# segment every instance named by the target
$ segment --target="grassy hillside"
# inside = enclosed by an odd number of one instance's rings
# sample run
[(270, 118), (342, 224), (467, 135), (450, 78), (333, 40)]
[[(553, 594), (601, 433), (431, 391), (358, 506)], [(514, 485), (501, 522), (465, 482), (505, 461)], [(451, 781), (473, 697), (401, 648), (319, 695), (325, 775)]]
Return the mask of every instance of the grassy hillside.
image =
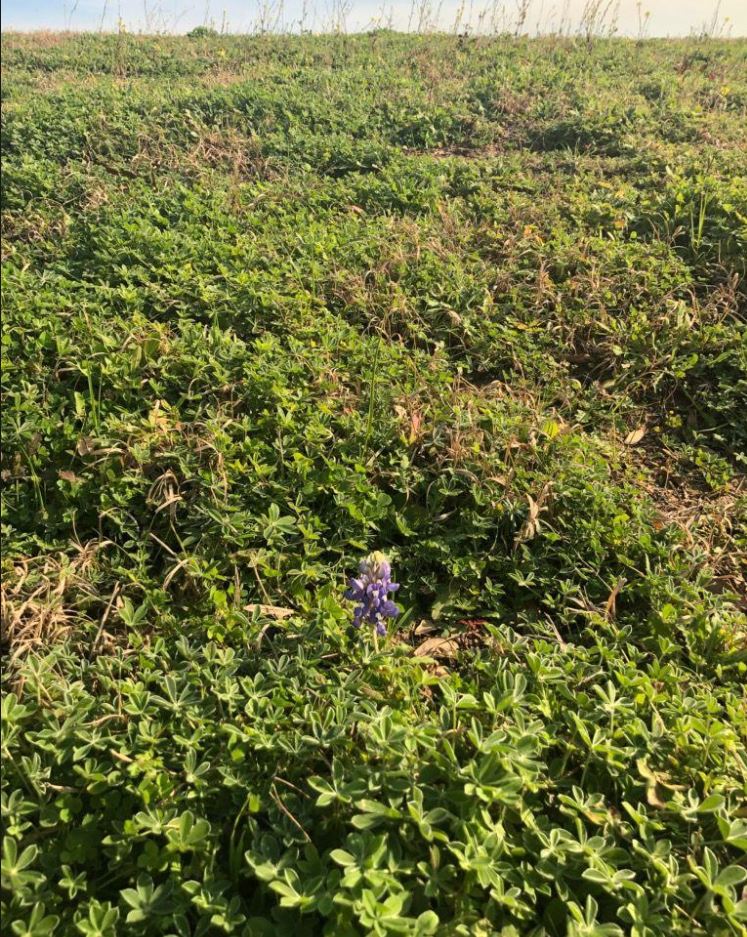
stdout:
[[(352, 37), (167, 38), (3, 35), (3, 131), (3, 916), (13, 935), (221, 935), (298, 937), (408, 934), (474, 937), (723, 937), (747, 933), (747, 621), (745, 476), (747, 447), (747, 42), (487, 40), (378, 33)], [(370, 550), (390, 556), (401, 610), (383, 638), (354, 627), (344, 584)]]

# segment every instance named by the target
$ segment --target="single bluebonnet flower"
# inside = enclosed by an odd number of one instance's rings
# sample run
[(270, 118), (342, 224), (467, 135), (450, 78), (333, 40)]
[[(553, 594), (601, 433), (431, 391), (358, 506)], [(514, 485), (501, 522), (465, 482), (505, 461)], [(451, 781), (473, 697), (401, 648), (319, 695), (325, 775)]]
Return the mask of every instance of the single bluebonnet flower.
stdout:
[(386, 631), (384, 619), (396, 616), (400, 610), (398, 606), (388, 598), (388, 593), (396, 591), (400, 584), (391, 582), (391, 566), (385, 555), (379, 552), (374, 552), (360, 562), (358, 576), (350, 580), (345, 595), (346, 599), (359, 603), (354, 610), (353, 624), (358, 629), (365, 621), (374, 624), (377, 635), (384, 635)]

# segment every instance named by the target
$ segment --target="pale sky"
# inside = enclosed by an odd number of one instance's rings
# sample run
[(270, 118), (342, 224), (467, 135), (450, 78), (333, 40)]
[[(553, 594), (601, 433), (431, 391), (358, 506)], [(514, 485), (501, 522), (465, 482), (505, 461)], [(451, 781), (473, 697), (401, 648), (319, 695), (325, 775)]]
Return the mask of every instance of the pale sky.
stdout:
[[(68, 29), (78, 30), (115, 29), (120, 18), (129, 31), (184, 33), (194, 26), (209, 23), (219, 30), (223, 23), (229, 32), (248, 32), (257, 26), (263, 5), (271, 21), (280, 13), (284, 28), (298, 28), (306, 8), (305, 28), (330, 29), (335, 9), (346, 8), (345, 24), (348, 31), (370, 28), (378, 22), (399, 29), (417, 26), (420, 6), (431, 7), (430, 22), (448, 30), (452, 28), (460, 0), (427, 0), (257, 0), (0, 0), (3, 29)], [(716, 13), (717, 33), (747, 37), (747, 0), (653, 0), (583, 0), (530, 0), (525, 29), (529, 33), (557, 30), (561, 22), (577, 27), (587, 4), (618, 5), (617, 33), (634, 37), (639, 33), (640, 13), (648, 13), (646, 36), (683, 36), (711, 25)], [(472, 24), (477, 27), (479, 11), (488, 8), (499, 11), (496, 22), (505, 28), (514, 28), (519, 0), (465, 0), (466, 11), (472, 10)]]

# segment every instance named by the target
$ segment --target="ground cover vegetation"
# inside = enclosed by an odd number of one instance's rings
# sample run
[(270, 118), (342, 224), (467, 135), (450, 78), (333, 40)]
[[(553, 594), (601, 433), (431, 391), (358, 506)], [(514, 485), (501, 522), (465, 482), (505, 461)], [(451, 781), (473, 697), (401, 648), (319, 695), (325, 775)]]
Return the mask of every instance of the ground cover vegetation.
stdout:
[[(374, 34), (353, 36), (3, 36), (3, 512), (2, 897), (7, 932), (17, 935), (474, 935), (512, 937), (717, 937), (744, 934), (747, 920), (745, 478), (747, 459), (747, 44), (743, 41), (591, 41)], [(362, 556), (376, 549), (389, 557), (400, 613), (380, 636), (366, 623), (357, 631), (345, 589)]]

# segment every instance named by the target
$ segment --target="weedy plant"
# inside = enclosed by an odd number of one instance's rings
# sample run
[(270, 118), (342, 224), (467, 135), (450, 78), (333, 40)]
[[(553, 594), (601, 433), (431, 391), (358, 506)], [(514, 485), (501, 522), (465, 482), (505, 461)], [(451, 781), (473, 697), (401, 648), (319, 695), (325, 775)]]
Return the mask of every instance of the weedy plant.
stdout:
[[(2, 903), (5, 928), (14, 935), (217, 935), (458, 935), (473, 937), (739, 937), (747, 925), (746, 474), (747, 198), (743, 176), (747, 98), (743, 40), (645, 41), (405, 36), (382, 30), (361, 36), (31, 36), (3, 35), (3, 504)], [(283, 6), (264, 5), (268, 23)]]

